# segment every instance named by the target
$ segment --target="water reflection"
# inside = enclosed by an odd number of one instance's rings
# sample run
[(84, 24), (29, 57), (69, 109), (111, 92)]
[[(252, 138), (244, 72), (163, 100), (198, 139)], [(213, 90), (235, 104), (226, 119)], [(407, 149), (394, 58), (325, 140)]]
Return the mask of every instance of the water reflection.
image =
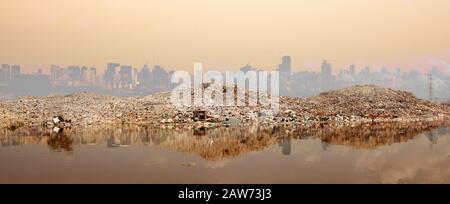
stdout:
[(71, 138), (61, 132), (55, 135), (51, 135), (48, 137), (47, 144), (49, 147), (51, 149), (55, 151), (66, 151), (70, 152), (73, 151), (72, 140)]
[(367, 124), (355, 126), (307, 128), (288, 126), (236, 126), (207, 129), (187, 129), (171, 127), (167, 128), (157, 128), (145, 126), (129, 126), (113, 127), (109, 126), (78, 129), (51, 130), (38, 128), (34, 129), (20, 129), (14, 130), (2, 129), (0, 133), (0, 142), (2, 146), (15, 146), (31, 144), (47, 145), (52, 151), (60, 151), (75, 152), (78, 145), (104, 145), (111, 148), (134, 146), (158, 146), (187, 154), (197, 155), (206, 160), (214, 161), (232, 158), (245, 153), (262, 150), (277, 143), (282, 155), (290, 155), (292, 150), (291, 140), (305, 140), (316, 139), (320, 140), (322, 151), (326, 151), (332, 145), (341, 145), (357, 149), (373, 149), (382, 146), (409, 141), (419, 134), (424, 133), (430, 142), (430, 148), (438, 143), (439, 135), (449, 135), (449, 128), (436, 128), (448, 125), (444, 123), (416, 122), (418, 123), (399, 123)]
[(423, 122), (406, 124), (396, 123), (332, 127), (328, 126), (313, 128), (286, 126), (273, 127), (269, 126), (236, 126), (208, 129), (184, 129), (170, 126), (157, 128), (145, 126), (99, 127), (80, 129), (75, 128), (58, 130), (32, 129), (0, 130), (0, 183), (184, 183), (431, 183), (450, 183), (450, 127), (444, 123), (429, 123)]

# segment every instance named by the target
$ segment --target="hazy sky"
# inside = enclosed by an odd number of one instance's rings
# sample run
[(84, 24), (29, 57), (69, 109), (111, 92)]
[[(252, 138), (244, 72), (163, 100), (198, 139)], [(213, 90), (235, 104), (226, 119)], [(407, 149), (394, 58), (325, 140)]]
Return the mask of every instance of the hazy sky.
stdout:
[(93, 66), (103, 70), (107, 62), (118, 62), (124, 64), (130, 64), (139, 68), (145, 63), (158, 64), (170, 69), (193, 69), (193, 62), (203, 62), (209, 68), (223, 69), (238, 68), (248, 63), (257, 67), (269, 69), (275, 68), (280, 61), (282, 55), (292, 55), (294, 69), (314, 69), (325, 57), (338, 69), (354, 62), (359, 67), (367, 64), (373, 66), (400, 66), (404, 67), (427, 66), (431, 59), (450, 61), (450, 0), (444, 0), (0, 0), (0, 63), (17, 63), (22, 65), (25, 71), (40, 68), (48, 69), (51, 63), (67, 66), (71, 64)]

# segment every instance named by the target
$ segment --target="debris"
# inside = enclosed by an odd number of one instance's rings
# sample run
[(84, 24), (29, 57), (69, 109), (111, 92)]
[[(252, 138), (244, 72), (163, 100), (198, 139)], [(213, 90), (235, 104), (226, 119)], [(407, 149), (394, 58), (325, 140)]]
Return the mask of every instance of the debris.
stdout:
[(54, 124), (57, 124), (62, 120), (58, 117), (54, 117), (52, 120)]
[[(214, 127), (218, 125), (227, 125), (255, 123), (312, 125), (321, 124), (329, 124), (401, 121), (415, 121), (420, 120), (432, 121), (450, 118), (450, 105), (422, 100), (407, 92), (368, 85), (366, 86), (355, 86), (344, 89), (326, 92), (306, 99), (291, 97), (280, 97), (279, 112), (275, 113), (259, 104), (252, 106), (219, 106), (197, 107), (175, 107), (170, 104), (171, 92), (164, 92), (142, 97), (116, 97), (90, 93), (78, 93), (67, 95), (53, 95), (45, 97), (23, 97), (17, 100), (0, 101), (0, 124), (14, 124), (10, 127), (32, 126), (42, 125), (48, 128), (57, 127), (61, 128), (77, 126), (87, 126), (97, 124), (138, 124), (173, 125), (183, 125), (192, 126), (198, 122), (205, 128)], [(254, 95), (246, 91), (246, 98), (254, 100)], [(237, 87), (228, 89), (223, 88), (225, 94), (229, 91), (237, 91)]]
[(194, 121), (205, 121), (206, 119), (206, 111), (204, 110), (194, 110), (193, 113), (193, 117)]

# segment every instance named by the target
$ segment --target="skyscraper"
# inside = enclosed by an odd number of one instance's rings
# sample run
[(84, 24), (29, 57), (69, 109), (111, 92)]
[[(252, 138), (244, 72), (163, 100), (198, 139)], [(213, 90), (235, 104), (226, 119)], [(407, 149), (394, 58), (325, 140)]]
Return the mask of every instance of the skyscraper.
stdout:
[(324, 91), (328, 90), (331, 88), (332, 80), (333, 80), (332, 75), (332, 69), (331, 64), (328, 63), (327, 60), (324, 60), (321, 67), (321, 90)]
[(130, 88), (130, 86), (132, 83), (132, 75), (133, 77), (132, 71), (132, 67), (127, 65), (123, 65), (120, 67), (120, 71), (119, 73), (120, 77), (120, 81), (121, 87), (126, 88)]
[(113, 82), (116, 72), (116, 67), (118, 67), (121, 65), (118, 63), (108, 63), (107, 66), (107, 68), (105, 72), (103, 78), (104, 76), (104, 81), (107, 82)]
[(355, 77), (356, 71), (355, 65), (352, 64), (351, 66), (350, 64), (349, 71), (350, 76)]
[(9, 82), (11, 78), (10, 65), (8, 64), (2, 64), (0, 72), (0, 83), (7, 83)]
[(359, 75), (360, 75), (359, 79), (360, 77), (360, 83), (364, 84), (368, 84), (371, 83), (370, 74), (370, 68), (371, 67), (367, 66), (362, 70), (361, 71)]
[(119, 71), (120, 77), (120, 81), (122, 82), (131, 83), (132, 79), (132, 67), (127, 65), (122, 65), (120, 68), (120, 73)]
[(288, 78), (291, 76), (291, 57), (289, 56), (283, 56), (282, 59), (282, 63), (277, 67), (279, 67), (280, 77), (283, 76), (284, 76)]
[(145, 87), (149, 85), (150, 81), (150, 71), (147, 65), (144, 65), (140, 72), (139, 71), (138, 77), (139, 85), (140, 83), (141, 87)]
[(155, 65), (152, 71), (152, 79), (153, 89), (161, 91), (162, 90), (164, 90), (169, 87), (168, 86), (170, 81), (169, 79), (169, 75), (165, 69), (158, 65)]
[(283, 56), (282, 58), (282, 62), (278, 67), (280, 83), (280, 94), (283, 95), (290, 95), (290, 88), (291, 68), (291, 57), (289, 56)]
[(68, 71), (69, 79), (72, 81), (80, 81), (81, 79), (81, 68), (78, 66), (68, 66), (67, 71)]
[(81, 67), (80, 80), (80, 81), (84, 83), (87, 82), (88, 82), (88, 68), (86, 66), (82, 66), (84, 67)]
[(11, 66), (11, 80), (14, 80), (17, 76), (21, 74), (21, 69), (20, 65), (15, 64)]
[(61, 72), (61, 68), (57, 65), (50, 65), (50, 79), (54, 81), (59, 79), (60, 78), (62, 73)]
[(96, 85), (97, 72), (96, 67), (91, 67), (90, 70), (90, 81), (91, 85)]

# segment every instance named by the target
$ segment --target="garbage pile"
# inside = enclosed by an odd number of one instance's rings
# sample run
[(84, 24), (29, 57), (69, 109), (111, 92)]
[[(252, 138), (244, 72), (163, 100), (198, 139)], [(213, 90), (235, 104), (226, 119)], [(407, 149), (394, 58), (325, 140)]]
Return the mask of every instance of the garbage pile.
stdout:
[[(253, 106), (229, 106), (213, 105), (206, 107), (176, 107), (170, 103), (171, 93), (167, 92), (140, 97), (119, 97), (107, 96), (91, 93), (80, 93), (65, 95), (53, 95), (45, 97), (24, 97), (17, 100), (0, 101), (0, 125), (14, 129), (21, 126), (44, 126), (50, 128), (56, 127), (61, 128), (75, 126), (89, 126), (99, 124), (136, 124), (173, 125), (184, 125), (192, 127), (211, 127), (219, 125), (234, 125), (254, 123), (275, 124), (293, 124), (311, 126), (327, 123), (376, 122), (437, 120), (450, 118), (450, 105), (418, 99), (409, 92), (395, 90), (368, 85), (366, 86), (355, 86), (339, 90), (327, 92), (305, 99), (293, 97), (280, 97), (279, 110), (276, 114), (260, 104)], [(253, 94), (246, 92), (246, 98), (257, 97)], [(223, 89), (223, 94), (236, 89), (231, 88)]]
[(424, 118), (441, 117), (448, 116), (450, 109), (442, 104), (419, 99), (409, 92), (396, 90), (369, 85), (367, 86), (354, 86), (349, 88), (322, 93), (318, 95), (307, 99), (307, 102), (312, 114), (317, 116), (353, 118), (360, 118), (376, 120), (391, 119), (396, 119), (400, 120), (405, 119)]

